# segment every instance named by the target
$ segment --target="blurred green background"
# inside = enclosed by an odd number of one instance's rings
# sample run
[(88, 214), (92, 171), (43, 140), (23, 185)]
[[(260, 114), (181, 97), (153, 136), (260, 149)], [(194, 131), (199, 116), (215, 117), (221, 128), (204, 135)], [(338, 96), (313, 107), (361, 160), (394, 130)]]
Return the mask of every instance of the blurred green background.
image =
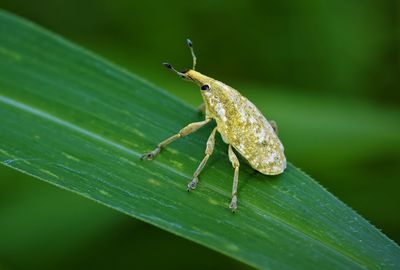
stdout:
[[(277, 121), (288, 159), (306, 172), (395, 241), (400, 244), (400, 176), (400, 25), (399, 4), (397, 0), (380, 1), (364, 0), (312, 1), (185, 1), (127, 1), (117, 0), (85, 1), (39, 0), (35, 1), (0, 0), (0, 7), (29, 19), (103, 56), (176, 95), (195, 106), (202, 103), (198, 88), (180, 80), (161, 66), (161, 62), (170, 60), (179, 70), (191, 67), (190, 55), (184, 40), (189, 37), (193, 40), (198, 59), (198, 70), (236, 88), (253, 101), (269, 118)], [(201, 269), (208, 267), (236, 269), (247, 269), (244, 265), (197, 245), (79, 197), (4, 167), (0, 167), (0, 269), (132, 268), (139, 265), (141, 269), (167, 268), (180, 269), (184, 268)]]

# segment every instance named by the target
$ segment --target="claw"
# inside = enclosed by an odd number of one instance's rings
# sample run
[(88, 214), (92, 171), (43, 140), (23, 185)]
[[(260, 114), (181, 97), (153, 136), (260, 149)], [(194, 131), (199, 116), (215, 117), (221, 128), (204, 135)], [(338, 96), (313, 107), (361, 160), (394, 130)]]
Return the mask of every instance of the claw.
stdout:
[(147, 160), (153, 160), (154, 158), (154, 154), (151, 153), (153, 152), (151, 152), (141, 155), (140, 159), (142, 160), (146, 159)]
[(232, 211), (233, 213), (236, 212), (237, 208), (237, 197), (235, 194), (232, 198), (231, 202), (229, 206), (229, 207)]
[(187, 186), (187, 190), (188, 192), (195, 189), (197, 187), (198, 179), (197, 177), (194, 177), (191, 182), (189, 182)]
[(161, 150), (159, 147), (157, 148), (151, 152), (141, 155), (140, 159), (142, 160), (146, 159), (147, 160), (153, 160), (160, 151)]

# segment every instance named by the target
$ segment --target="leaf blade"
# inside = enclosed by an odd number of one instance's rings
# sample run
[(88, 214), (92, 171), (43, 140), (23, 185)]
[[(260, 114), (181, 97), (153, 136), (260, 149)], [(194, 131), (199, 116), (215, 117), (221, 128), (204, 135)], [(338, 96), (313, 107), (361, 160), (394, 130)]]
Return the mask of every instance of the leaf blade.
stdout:
[(197, 242), (259, 268), (287, 269), (298, 268), (314, 269), (323, 266), (327, 269), (350, 268), (354, 269), (393, 267), (399, 266), (399, 248), (359, 216), (327, 192), (310, 178), (291, 165), (282, 176), (270, 178), (257, 174), (245, 166), (241, 169), (239, 189), (239, 214), (232, 216), (227, 209), (232, 172), (223, 145), (219, 142), (213, 157), (202, 176), (199, 188), (191, 195), (183, 191), (204, 151), (204, 144), (211, 127), (203, 129), (194, 135), (174, 144), (153, 162), (140, 162), (138, 158), (141, 153), (152, 148), (157, 142), (175, 132), (189, 122), (199, 120), (192, 109), (144, 81), (38, 27), (5, 13), (0, 13), (0, 98), (3, 132), (1, 132), (0, 159), (7, 165), (82, 195), (174, 233)]

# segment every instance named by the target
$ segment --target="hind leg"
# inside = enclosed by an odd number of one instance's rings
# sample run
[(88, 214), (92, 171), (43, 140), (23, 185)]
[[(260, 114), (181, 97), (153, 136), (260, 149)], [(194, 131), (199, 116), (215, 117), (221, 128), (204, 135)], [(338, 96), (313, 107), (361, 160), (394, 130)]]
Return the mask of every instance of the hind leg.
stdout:
[(278, 135), (278, 126), (276, 122), (277, 121), (271, 120), (269, 121), (268, 121), (271, 126), (276, 134)]
[(232, 211), (233, 212), (235, 212), (237, 208), (237, 188), (238, 184), (239, 168), (240, 164), (237, 157), (233, 151), (232, 147), (233, 146), (229, 145), (228, 153), (229, 155), (229, 159), (231, 162), (234, 169), (234, 176), (232, 190), (232, 199), (230, 204), (229, 207)]

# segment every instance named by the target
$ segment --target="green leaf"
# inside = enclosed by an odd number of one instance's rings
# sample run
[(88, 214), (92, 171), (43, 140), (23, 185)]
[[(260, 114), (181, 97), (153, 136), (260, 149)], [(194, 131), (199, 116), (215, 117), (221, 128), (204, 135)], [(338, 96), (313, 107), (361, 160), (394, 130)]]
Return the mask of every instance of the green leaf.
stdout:
[[(270, 177), (259, 174), (243, 163), (241, 167), (239, 189), (239, 212), (233, 215), (228, 209), (233, 171), (226, 154), (227, 146), (218, 140), (215, 152), (201, 177), (200, 183), (196, 191), (189, 193), (184, 189), (204, 153), (206, 139), (212, 128), (208, 127), (171, 145), (153, 162), (139, 161), (140, 154), (152, 149), (158, 142), (174, 133), (188, 123), (202, 119), (193, 109), (154, 86), (94, 55), (35, 25), (1, 11), (0, 16), (0, 159), (5, 165), (81, 195), (220, 252), (258, 268), (279, 269), (400, 269), (400, 248), (357, 214), (325, 190), (308, 176), (290, 164), (284, 174), (277, 177)], [(193, 261), (204, 259), (193, 254)]]

